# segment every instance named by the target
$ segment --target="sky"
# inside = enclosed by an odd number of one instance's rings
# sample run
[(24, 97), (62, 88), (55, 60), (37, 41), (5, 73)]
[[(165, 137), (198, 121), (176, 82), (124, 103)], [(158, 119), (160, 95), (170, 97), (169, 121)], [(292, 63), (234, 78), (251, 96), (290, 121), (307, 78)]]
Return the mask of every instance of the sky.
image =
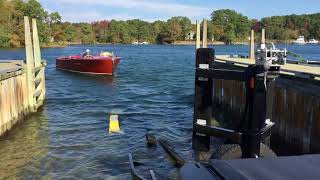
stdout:
[(78, 22), (89, 22), (101, 20), (109, 20), (114, 19), (118, 20), (139, 19), (151, 22), (158, 20), (166, 20), (174, 16), (185, 16), (189, 18), (194, 22), (198, 19), (209, 18), (212, 11), (222, 9), (232, 9), (252, 19), (260, 19), (264, 17), (278, 15), (301, 14), (320, 13), (320, 0), (237, 0), (40, 0), (41, 3), (46, 10), (50, 12), (59, 12), (63, 21)]

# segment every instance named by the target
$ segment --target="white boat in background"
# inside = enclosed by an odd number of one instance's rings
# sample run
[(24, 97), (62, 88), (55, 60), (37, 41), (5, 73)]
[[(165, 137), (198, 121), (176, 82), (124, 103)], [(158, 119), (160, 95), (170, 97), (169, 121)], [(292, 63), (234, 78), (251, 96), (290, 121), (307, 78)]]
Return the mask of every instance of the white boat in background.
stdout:
[(297, 40), (296, 40), (292, 43), (297, 44), (306, 44), (304, 37), (305, 36), (298, 36)]
[(138, 41), (134, 41), (133, 43), (132, 41), (132, 44), (137, 45), (147, 45), (150, 44), (146, 41), (139, 43)]
[(320, 42), (315, 39), (311, 39), (306, 43), (311, 44), (318, 44)]

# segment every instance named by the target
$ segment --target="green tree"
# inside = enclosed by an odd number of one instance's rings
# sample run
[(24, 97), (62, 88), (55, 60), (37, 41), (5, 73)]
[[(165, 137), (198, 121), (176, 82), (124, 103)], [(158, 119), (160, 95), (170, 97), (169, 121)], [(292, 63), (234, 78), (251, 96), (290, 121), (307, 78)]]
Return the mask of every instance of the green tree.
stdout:
[(29, 16), (29, 17), (38, 19), (39, 21), (44, 22), (48, 16), (48, 12), (45, 11), (41, 5), (39, 1), (35, 0), (29, 0), (24, 3), (24, 6), (22, 6), (23, 15), (25, 16)]
[(0, 22), (0, 47), (8, 47), (10, 44), (10, 32), (12, 24), (10, 21), (11, 17), (12, 19), (13, 10), (12, 6), (7, 2), (3, 0), (0, 0), (0, 7), (1, 11)]
[(53, 23), (60, 24), (61, 23), (61, 19), (62, 19), (61, 15), (57, 12), (53, 12), (55, 13), (50, 13), (49, 16), (48, 20), (50, 21), (47, 23), (51, 24), (55, 24)]
[(7, 29), (4, 28), (0, 26), (0, 47), (9, 47), (10, 45), (10, 37), (8, 32)]
[(266, 17), (261, 20), (261, 24), (266, 28), (266, 32), (267, 38), (272, 39), (281, 40), (294, 39), (298, 37), (296, 36), (303, 35), (308, 39), (314, 38), (319, 39), (320, 37), (319, 31), (320, 17), (320, 13), (315, 13), (317, 14), (303, 15), (296, 15), (278, 16)]
[(174, 17), (173, 17), (168, 20), (169, 27), (172, 32), (172, 34), (175, 34), (177, 40), (185, 40), (187, 35), (192, 29), (192, 27), (191, 20), (186, 17), (178, 16)]
[(95, 40), (93, 30), (91, 24), (87, 23), (79, 23), (80, 33), (82, 35), (81, 42), (84, 44), (90, 44), (95, 42)]
[(65, 29), (64, 32), (64, 38), (62, 38), (66, 41), (71, 42), (75, 42), (77, 37), (77, 32), (76, 27), (70, 24), (68, 24)]
[(167, 29), (163, 30), (161, 34), (163, 37), (164, 35), (168, 36), (163, 38), (170, 40), (167, 42), (173, 42), (177, 40), (181, 39), (181, 37), (184, 37), (183, 33), (183, 29), (180, 23), (180, 19), (177, 17), (173, 17), (167, 21)]
[(160, 36), (161, 31), (163, 33), (167, 28), (167, 23), (163, 21), (158, 21), (160, 20), (153, 22), (151, 25), (152, 29), (151, 34), (153, 38), (153, 42), (156, 42), (161, 44), (162, 42), (163, 44), (163, 38), (164, 37)]
[(231, 43), (235, 41), (241, 40), (245, 40), (248, 36), (250, 31), (251, 25), (251, 23), (248, 17), (244, 16), (241, 14), (236, 12), (236, 11), (228, 9), (223, 9), (221, 10), (214, 11), (211, 15), (211, 19), (212, 21), (213, 27), (217, 27), (217, 29), (212, 30), (223, 34), (217, 34), (218, 40), (221, 40), (226, 42), (227, 43)]
[(111, 21), (110, 21), (108, 30), (106, 32), (105, 36), (108, 42), (115, 43), (131, 43), (134, 37), (130, 36), (129, 27), (128, 23), (125, 21), (117, 21), (113, 20)]
[[(36, 18), (38, 23), (39, 37), (41, 44), (49, 43), (53, 36), (55, 43), (64, 41), (73, 42), (91, 43), (100, 42), (123, 43), (130, 43), (133, 41), (143, 41), (163, 43), (172, 43), (178, 40), (185, 40), (186, 35), (192, 30), (195, 31), (195, 27), (187, 17), (178, 16), (173, 17), (166, 21), (156, 21), (151, 23), (137, 19), (125, 21), (102, 21), (90, 23), (76, 23), (62, 22), (62, 16), (57, 12), (53, 12), (49, 14), (41, 5), (38, 0), (0, 0), (0, 47), (19, 47), (24, 45), (24, 20), (23, 16), (28, 16), (32, 18)], [(297, 38), (298, 35), (303, 35), (308, 39), (314, 38), (320, 40), (320, 13), (299, 15), (275, 16), (264, 18), (260, 21), (254, 19), (250, 20), (245, 16), (233, 10), (225, 9), (213, 11), (211, 15), (211, 20), (208, 24), (208, 38), (223, 41), (227, 43), (232, 43), (236, 41), (245, 41), (249, 35), (251, 27), (258, 30), (265, 26), (267, 38), (286, 41)]]
[(51, 36), (50, 37), (51, 32), (50, 34), (50, 29), (49, 25), (45, 23), (40, 22), (38, 23), (37, 24), (39, 37), (39, 41), (42, 43), (46, 43), (50, 42)]
[(211, 21), (209, 21), (208, 24), (208, 38), (210, 39), (219, 40), (223, 39), (224, 31), (224, 29), (222, 25), (216, 24), (215, 24)]
[(310, 29), (310, 38), (315, 38), (320, 39), (320, 16), (319, 19), (318, 17), (319, 21), (314, 23)]

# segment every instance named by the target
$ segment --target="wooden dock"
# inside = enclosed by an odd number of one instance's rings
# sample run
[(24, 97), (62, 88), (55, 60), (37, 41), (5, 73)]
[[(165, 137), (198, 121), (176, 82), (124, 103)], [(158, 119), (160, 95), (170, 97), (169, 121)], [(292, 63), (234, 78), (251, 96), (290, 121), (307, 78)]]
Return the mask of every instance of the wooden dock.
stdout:
[[(267, 87), (266, 101), (256, 102), (255, 107), (262, 106), (266, 107), (267, 118), (275, 124), (271, 132), (270, 141), (266, 141), (278, 155), (294, 155), (314, 153), (320, 153), (320, 66), (303, 63), (298, 64), (289, 63), (281, 65), (279, 77), (274, 80), (267, 82), (271, 85)], [(196, 56), (197, 61), (196, 66), (196, 76), (200, 74), (205, 77), (196, 78), (195, 89), (195, 102), (194, 123), (202, 124), (211, 125), (232, 130), (238, 128), (233, 125), (238, 125), (242, 123), (246, 112), (246, 96), (247, 92), (246, 87), (246, 83), (238, 80), (229, 80), (234, 78), (237, 73), (233, 74), (233, 78), (219, 79), (222, 76), (221, 71), (235, 72), (244, 72), (249, 65), (255, 64), (255, 53), (254, 31), (251, 31), (249, 58), (243, 58), (233, 55), (216, 55), (213, 61), (211, 56)], [(205, 151), (209, 149), (210, 139), (203, 129), (199, 131), (205, 134), (197, 134), (198, 127), (194, 125), (193, 142), (193, 146), (195, 150)], [(197, 51), (209, 51), (204, 44), (201, 50), (200, 31), (200, 23), (197, 21), (197, 36), (196, 47)], [(265, 40), (265, 31), (262, 29), (261, 43), (264, 44)], [(198, 63), (198, 59), (204, 59), (202, 63)], [(207, 74), (199, 73), (207, 70)], [(206, 77), (212, 77), (217, 77), (217, 79)], [(215, 136), (217, 133), (217, 129), (215, 129)], [(202, 42), (206, 42), (205, 38)], [(202, 71), (197, 70), (202, 68)], [(206, 28), (204, 23), (203, 27)]]
[(31, 113), (36, 112), (43, 103), (45, 99), (45, 69), (46, 63), (41, 57), (36, 20), (32, 18), (32, 38), (31, 35), (29, 17), (24, 17), (25, 29), (25, 38), (26, 56), (26, 60), (0, 60), (0, 136), (9, 130), (19, 121)]
[[(320, 80), (320, 66), (304, 64), (291, 64), (287, 63), (287, 64), (281, 66), (281, 72), (279, 73), (283, 74), (290, 75), (303, 78)], [(232, 64), (236, 66), (246, 67), (255, 63), (255, 61), (249, 58), (245, 58), (233, 57), (229, 55), (217, 55), (216, 57), (216, 61), (219, 62), (223, 63)]]
[[(272, 121), (276, 124), (271, 137), (271, 147), (280, 155), (293, 155), (309, 153), (320, 153), (320, 70), (320, 66), (296, 64), (288, 64), (281, 66), (280, 77), (276, 79), (274, 92), (268, 95), (273, 102), (273, 108), (269, 113)], [(219, 123), (226, 124), (239, 120), (239, 117), (242, 117), (245, 107), (245, 84), (240, 82), (227, 80), (213, 80), (213, 94), (215, 114), (221, 117), (225, 117)], [(234, 58), (228, 55), (217, 55), (214, 64), (214, 68), (243, 70), (249, 65), (254, 64), (254, 61), (244, 58)]]

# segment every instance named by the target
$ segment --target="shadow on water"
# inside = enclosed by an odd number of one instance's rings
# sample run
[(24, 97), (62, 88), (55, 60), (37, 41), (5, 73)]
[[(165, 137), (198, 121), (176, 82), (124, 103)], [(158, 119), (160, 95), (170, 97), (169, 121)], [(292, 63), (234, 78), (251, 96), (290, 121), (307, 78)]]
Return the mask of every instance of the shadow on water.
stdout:
[[(12, 130), (0, 138), (0, 152), (1, 156), (0, 175), (0, 179), (4, 178), (13, 179), (17, 177), (23, 177), (24, 170), (28, 169), (29, 165), (37, 162), (48, 155), (48, 145), (49, 143), (48, 126), (47, 109), (44, 109), (40, 112), (36, 113), (32, 115), (26, 120), (22, 120), (22, 122), (14, 127)], [(34, 172), (33, 175), (37, 175)]]

